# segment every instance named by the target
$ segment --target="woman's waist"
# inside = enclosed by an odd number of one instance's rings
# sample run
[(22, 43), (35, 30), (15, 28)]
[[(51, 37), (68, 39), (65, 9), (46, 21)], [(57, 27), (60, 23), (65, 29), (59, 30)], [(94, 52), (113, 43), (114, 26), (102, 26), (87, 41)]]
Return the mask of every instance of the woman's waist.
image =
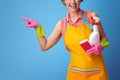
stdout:
[(102, 55), (96, 56), (98, 55), (91, 55), (85, 54), (87, 55), (71, 55), (70, 61), (70, 65), (68, 66), (72, 67), (70, 66), (74, 66), (78, 68), (86, 68), (84, 69), (89, 68), (101, 66), (105, 63), (104, 62)]
[(85, 74), (89, 74), (99, 72), (103, 69), (101, 67), (97, 68), (99, 67), (95, 68), (94, 67), (90, 68), (85, 68), (87, 69), (83, 68), (71, 67), (73, 66), (69, 67), (68, 66), (68, 71), (76, 72)]

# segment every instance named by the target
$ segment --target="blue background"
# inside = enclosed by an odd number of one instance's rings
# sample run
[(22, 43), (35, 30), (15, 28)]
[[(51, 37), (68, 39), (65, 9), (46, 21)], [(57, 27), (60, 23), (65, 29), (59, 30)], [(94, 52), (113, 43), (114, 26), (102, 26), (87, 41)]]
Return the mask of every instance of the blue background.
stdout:
[[(24, 21), (19, 17), (24, 16), (25, 16), (33, 19), (40, 22), (44, 27), (47, 33), (47, 37), (50, 35), (53, 30), (56, 23), (61, 19), (66, 16), (67, 10), (60, 0), (8, 0), (0, 0), (0, 80), (66, 80), (67, 68), (67, 67), (69, 63), (69, 59), (70, 55), (69, 54), (65, 49), (64, 44), (62, 39), (53, 47), (49, 50), (44, 52), (42, 52), (38, 43), (34, 29), (29, 29), (25, 27), (25, 21)], [(119, 5), (120, 1), (118, 0), (83, 0), (85, 1), (81, 4), (81, 8), (86, 10), (90, 10), (94, 11), (98, 13), (100, 17), (106, 34), (111, 44), (111, 46), (103, 51), (103, 54), (110, 80), (119, 80), (120, 64), (120, 56), (119, 52), (120, 48), (120, 35), (119, 37), (120, 31), (119, 23), (120, 15)]]

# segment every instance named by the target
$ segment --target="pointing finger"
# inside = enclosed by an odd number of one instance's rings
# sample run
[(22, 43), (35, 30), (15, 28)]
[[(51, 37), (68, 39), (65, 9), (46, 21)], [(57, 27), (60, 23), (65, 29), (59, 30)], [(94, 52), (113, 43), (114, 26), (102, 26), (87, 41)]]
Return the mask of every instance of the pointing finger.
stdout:
[(32, 19), (30, 19), (26, 17), (22, 16), (21, 18), (24, 20), (28, 21), (28, 22)]

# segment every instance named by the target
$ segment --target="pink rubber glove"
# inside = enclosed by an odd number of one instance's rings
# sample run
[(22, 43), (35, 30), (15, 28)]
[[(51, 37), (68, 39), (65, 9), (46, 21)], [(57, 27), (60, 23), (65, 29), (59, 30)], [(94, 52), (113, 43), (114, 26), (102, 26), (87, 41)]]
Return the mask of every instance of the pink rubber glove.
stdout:
[(93, 47), (86, 51), (89, 55), (90, 54), (99, 55), (101, 53), (102, 49), (103, 49), (101, 44), (95, 44), (91, 46)]
[(23, 16), (24, 17), (20, 17), (27, 22), (26, 25), (28, 28), (35, 28), (40, 24), (38, 22), (31, 19)]

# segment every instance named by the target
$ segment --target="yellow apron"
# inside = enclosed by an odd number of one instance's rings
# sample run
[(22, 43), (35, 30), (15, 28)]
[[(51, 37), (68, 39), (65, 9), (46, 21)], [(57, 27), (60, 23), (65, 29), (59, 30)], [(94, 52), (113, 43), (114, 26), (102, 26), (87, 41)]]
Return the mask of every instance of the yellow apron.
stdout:
[(82, 25), (77, 27), (73, 26), (68, 26), (66, 27), (66, 31), (64, 37), (64, 42), (66, 47), (70, 53), (70, 63), (68, 69), (67, 80), (108, 80), (107, 72), (106, 71), (103, 58), (102, 55), (91, 55), (87, 54), (79, 44), (79, 42), (85, 39), (88, 39), (91, 32), (92, 32), (88, 24), (84, 24)]

